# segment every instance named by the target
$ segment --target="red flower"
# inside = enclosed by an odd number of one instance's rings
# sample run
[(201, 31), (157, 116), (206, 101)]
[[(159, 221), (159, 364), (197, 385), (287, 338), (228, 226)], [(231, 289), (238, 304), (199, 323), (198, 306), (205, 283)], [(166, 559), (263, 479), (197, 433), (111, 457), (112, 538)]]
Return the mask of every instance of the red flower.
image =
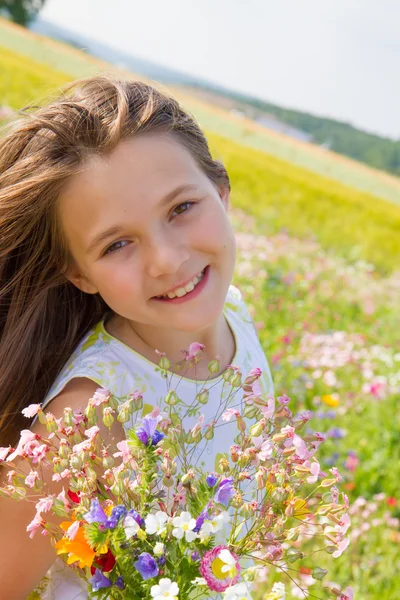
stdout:
[(67, 494), (71, 500), (75, 503), (80, 503), (80, 499), (78, 494), (70, 490), (68, 490)]
[(103, 572), (110, 572), (114, 566), (116, 561), (114, 556), (110, 550), (106, 554), (96, 557), (95, 561), (91, 567), (91, 574), (94, 575), (96, 567)]
[(395, 506), (397, 505), (397, 501), (396, 498), (392, 497), (388, 497), (387, 500), (387, 504), (390, 506)]

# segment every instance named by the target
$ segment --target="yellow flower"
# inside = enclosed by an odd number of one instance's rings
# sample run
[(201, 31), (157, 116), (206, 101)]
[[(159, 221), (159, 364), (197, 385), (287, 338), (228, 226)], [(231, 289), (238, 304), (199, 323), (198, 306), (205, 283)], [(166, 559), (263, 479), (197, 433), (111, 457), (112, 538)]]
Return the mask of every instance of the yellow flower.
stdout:
[(327, 394), (322, 396), (321, 400), (328, 406), (333, 408), (339, 405), (339, 399), (337, 394)]

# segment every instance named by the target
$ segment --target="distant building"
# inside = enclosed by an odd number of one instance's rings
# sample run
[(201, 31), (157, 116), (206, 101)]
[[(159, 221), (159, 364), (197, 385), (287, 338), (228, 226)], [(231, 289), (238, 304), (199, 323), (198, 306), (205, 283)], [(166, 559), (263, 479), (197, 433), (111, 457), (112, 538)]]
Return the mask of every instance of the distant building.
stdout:
[(289, 125), (281, 121), (272, 115), (263, 114), (265, 115), (255, 118), (255, 121), (269, 129), (273, 130), (304, 142), (313, 142), (313, 136), (303, 131)]

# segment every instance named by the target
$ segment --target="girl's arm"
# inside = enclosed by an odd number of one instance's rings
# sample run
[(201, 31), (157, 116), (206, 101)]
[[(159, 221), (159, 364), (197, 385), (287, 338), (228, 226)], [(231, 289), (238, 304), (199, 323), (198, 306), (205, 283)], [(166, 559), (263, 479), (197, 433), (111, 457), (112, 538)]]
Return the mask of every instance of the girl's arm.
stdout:
[[(9, 600), (25, 600), (41, 580), (56, 558), (56, 552), (47, 536), (42, 536), (39, 529), (32, 540), (25, 529), (36, 514), (35, 504), (25, 501), (17, 501), (0, 497), (0, 597)], [(69, 406), (74, 410), (86, 406), (89, 399), (99, 386), (89, 379), (79, 378), (71, 381), (64, 389), (46, 408), (58, 418), (62, 416), (64, 407)], [(113, 437), (118, 441), (124, 439), (124, 431), (122, 426), (118, 421), (114, 422), (110, 432), (103, 425), (100, 418), (98, 424), (101, 430), (100, 434), (104, 442)], [(59, 494), (62, 490), (64, 484), (50, 481), (53, 473), (51, 469), (43, 469), (46, 479), (45, 484), (50, 494)], [(36, 421), (31, 430), (47, 437), (48, 433), (45, 427)], [(5, 485), (8, 468), (3, 466), (0, 470), (0, 486)], [(28, 474), (30, 469), (21, 458), (17, 465)], [(61, 523), (64, 519), (51, 515), (51, 521), (55, 523)], [(38, 495), (37, 500), (42, 496)]]

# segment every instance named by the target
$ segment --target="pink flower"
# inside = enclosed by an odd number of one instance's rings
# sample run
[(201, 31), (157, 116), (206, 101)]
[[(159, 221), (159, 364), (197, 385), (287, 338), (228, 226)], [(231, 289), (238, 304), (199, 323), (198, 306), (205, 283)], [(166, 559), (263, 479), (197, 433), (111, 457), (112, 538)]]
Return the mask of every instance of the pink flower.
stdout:
[(124, 440), (116, 444), (117, 448), (121, 451), (113, 454), (114, 457), (118, 457), (121, 456), (124, 464), (130, 461), (132, 457), (129, 450), (129, 446), (126, 440)]
[(29, 537), (32, 539), (38, 529), (39, 528), (45, 524), (45, 522), (42, 518), (40, 514), (36, 514), (34, 518), (28, 526), (27, 525), (26, 531), (30, 533)]
[(222, 419), (224, 422), (228, 422), (229, 421), (235, 416), (240, 416), (239, 410), (231, 408), (229, 409), (227, 409), (222, 415)]
[(91, 400), (94, 405), (94, 406), (98, 406), (109, 401), (110, 395), (111, 395), (109, 391), (103, 388), (98, 388), (95, 392), (91, 399)]
[(347, 587), (344, 594), (341, 594), (338, 600), (354, 600), (354, 592), (353, 588), (349, 586), (350, 587)]
[(100, 432), (100, 428), (97, 426), (95, 425), (85, 431), (85, 436), (89, 438), (91, 440)]
[(28, 487), (33, 488), (35, 484), (35, 483), (39, 476), (37, 472), (38, 471), (35, 471), (31, 470), (29, 474), (25, 479), (25, 483)]
[(318, 462), (319, 461), (315, 461), (310, 464), (306, 464), (310, 462), (306, 460), (305, 466), (309, 466), (311, 474), (307, 479), (307, 483), (311, 484), (317, 482), (320, 471), (320, 466)]
[(31, 418), (37, 415), (37, 414), (41, 408), (41, 404), (32, 404), (22, 410), (22, 414), (27, 418)]
[(229, 587), (236, 584), (239, 580), (240, 576), (240, 566), (237, 555), (232, 552), (225, 546), (220, 545), (205, 553), (201, 562), (199, 570), (206, 581), (209, 588), (214, 591), (219, 592), (223, 592)]
[(37, 444), (35, 448), (29, 448), (29, 447), (29, 443), (27, 447), (28, 449), (27, 453), (28, 457), (32, 459), (33, 464), (35, 464), (35, 465), (39, 463), (45, 458), (46, 454), (50, 450), (46, 443), (41, 445)]
[(341, 556), (344, 551), (345, 551), (349, 544), (349, 538), (343, 538), (345, 539), (341, 540), (338, 546), (338, 549), (332, 554), (333, 558), (337, 558)]
[(184, 350), (185, 358), (186, 361), (189, 361), (195, 358), (197, 354), (203, 351), (205, 346), (202, 344), (195, 342), (191, 344), (190, 345), (188, 350)]
[(92, 440), (90, 439), (86, 440), (85, 440), (82, 442), (73, 446), (73, 452), (77, 454), (86, 450), (90, 450), (92, 444)]
[(9, 453), (11, 449), (11, 446), (7, 447), (0, 447), (0, 461), (4, 461)]
[(58, 494), (57, 499), (62, 501), (63, 502), (66, 509), (70, 509), (71, 508), (71, 504), (68, 499), (65, 492), (65, 491), (64, 487), (62, 490), (63, 491)]
[(48, 512), (52, 506), (54, 502), (54, 499), (55, 495), (51, 495), (53, 496), (48, 496), (44, 498), (41, 498), (37, 504), (36, 505), (37, 514), (44, 512)]
[(268, 401), (267, 406), (262, 406), (261, 409), (265, 418), (269, 419), (273, 417), (275, 410), (275, 399), (271, 397)]
[(307, 447), (304, 441), (298, 434), (294, 434), (293, 440), (293, 444), (296, 449), (296, 453), (299, 458), (302, 459), (306, 459), (310, 458), (311, 455), (307, 448)]
[(14, 452), (7, 457), (7, 462), (14, 460), (18, 456), (23, 456), (25, 453), (25, 447), (28, 443), (41, 438), (38, 435), (29, 430), (22, 430), (20, 436), (20, 440), (17, 447)]
[(263, 436), (258, 436), (260, 437), (255, 437), (251, 440), (255, 447), (258, 451), (257, 458), (258, 456), (259, 461), (264, 461), (272, 457), (273, 448), (273, 444), (268, 440), (263, 441)]

